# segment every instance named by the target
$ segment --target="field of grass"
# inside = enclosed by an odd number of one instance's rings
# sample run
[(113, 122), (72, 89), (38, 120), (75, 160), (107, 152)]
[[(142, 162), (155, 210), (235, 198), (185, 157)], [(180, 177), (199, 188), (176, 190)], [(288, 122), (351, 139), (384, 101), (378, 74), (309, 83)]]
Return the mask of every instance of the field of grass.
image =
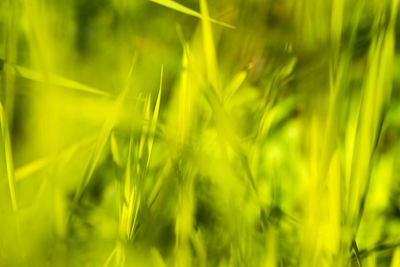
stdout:
[(153, 267), (316, 266), (400, 266), (400, 0), (0, 0), (0, 267), (29, 266), (124, 266)]

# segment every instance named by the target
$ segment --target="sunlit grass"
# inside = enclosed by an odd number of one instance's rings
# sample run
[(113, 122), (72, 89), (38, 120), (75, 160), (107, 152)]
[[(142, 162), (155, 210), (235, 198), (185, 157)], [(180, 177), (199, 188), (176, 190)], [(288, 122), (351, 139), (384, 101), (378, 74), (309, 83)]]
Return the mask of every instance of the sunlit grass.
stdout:
[(8, 0), (0, 2), (0, 206), (0, 266), (358, 266), (400, 266), (400, 120), (400, 99), (399, 0), (332, 0), (326, 1), (184, 0), (101, 0), (46, 1), (42, 0)]

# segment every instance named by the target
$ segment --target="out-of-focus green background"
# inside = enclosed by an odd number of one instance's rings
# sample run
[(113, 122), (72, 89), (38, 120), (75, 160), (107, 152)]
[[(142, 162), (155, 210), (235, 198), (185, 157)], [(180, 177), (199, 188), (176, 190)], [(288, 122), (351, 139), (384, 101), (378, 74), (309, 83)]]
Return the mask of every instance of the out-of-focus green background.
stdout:
[(400, 25), (398, 0), (213, 0), (153, 0), (1, 0), (0, 8), (0, 266), (351, 266), (400, 266)]

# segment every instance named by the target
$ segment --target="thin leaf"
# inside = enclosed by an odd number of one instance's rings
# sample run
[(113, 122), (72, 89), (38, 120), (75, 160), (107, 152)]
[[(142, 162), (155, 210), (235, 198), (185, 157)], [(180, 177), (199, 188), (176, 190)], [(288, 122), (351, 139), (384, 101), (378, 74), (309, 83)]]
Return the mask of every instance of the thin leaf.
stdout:
[[(200, 13), (184, 6), (174, 1), (170, 0), (148, 0), (150, 1), (166, 7), (180, 12), (194, 17), (202, 19), (203, 17)], [(207, 16), (207, 20), (216, 24), (229, 28), (234, 29), (235, 27), (231, 25), (211, 18)]]
[(152, 120), (150, 127), (150, 131), (149, 133), (150, 135), (148, 141), (148, 153), (147, 166), (145, 167), (148, 167), (150, 160), (154, 138), (159, 111), (160, 105), (161, 96), (162, 90), (163, 70), (163, 66), (162, 64), (161, 69), (160, 80), (159, 91), (155, 107), (153, 115)]
[(30, 69), (22, 66), (15, 66), (16, 71), (18, 75), (26, 79), (38, 82), (44, 83), (48, 83), (51, 85), (68, 88), (75, 90), (93, 94), (98, 95), (106, 96), (110, 96), (110, 94), (101, 90), (81, 83), (61, 76), (49, 73), (47, 77), (42, 73)]
[(202, 21), (203, 44), (206, 66), (207, 78), (218, 94), (220, 93), (220, 86), (218, 70), (217, 60), (212, 29), (210, 21), (208, 20), (209, 14), (207, 2), (206, 0), (200, 0), (200, 5)]
[(0, 122), (2, 137), (4, 141), (3, 146), (4, 144), (5, 160), (6, 170), (10, 193), (12, 208), (15, 213), (18, 210), (16, 194), (15, 187), (15, 177), (13, 164), (11, 144), (10, 142), (10, 138), (7, 121), (5, 113), (3, 107), (3, 106), (0, 102)]
[(115, 135), (115, 131), (113, 131), (111, 135), (111, 139), (110, 143), (112, 155), (115, 163), (119, 166), (122, 166), (122, 161), (121, 159), (119, 150), (117, 141)]

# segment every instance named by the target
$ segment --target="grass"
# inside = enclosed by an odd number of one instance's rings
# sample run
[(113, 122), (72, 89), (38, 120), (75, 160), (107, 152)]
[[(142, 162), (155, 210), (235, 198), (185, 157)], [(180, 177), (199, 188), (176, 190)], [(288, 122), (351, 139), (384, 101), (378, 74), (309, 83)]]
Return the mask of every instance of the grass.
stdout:
[(6, 175), (9, 187), (9, 193), (11, 200), (12, 208), (15, 213), (18, 209), (15, 187), (15, 178), (14, 171), (11, 148), (8, 124), (5, 114), (4, 109), (2, 105), (0, 105), (0, 121), (2, 137), (2, 147), (4, 158), (4, 167), (6, 170)]
[(397, 70), (400, 65), (398, 0), (265, 1), (149, 0), (80, 0), (66, 1), (21, 0), (0, 2), (0, 151), (0, 266), (271, 266), (399, 266), (400, 262), (400, 168), (400, 122), (400, 76)]

